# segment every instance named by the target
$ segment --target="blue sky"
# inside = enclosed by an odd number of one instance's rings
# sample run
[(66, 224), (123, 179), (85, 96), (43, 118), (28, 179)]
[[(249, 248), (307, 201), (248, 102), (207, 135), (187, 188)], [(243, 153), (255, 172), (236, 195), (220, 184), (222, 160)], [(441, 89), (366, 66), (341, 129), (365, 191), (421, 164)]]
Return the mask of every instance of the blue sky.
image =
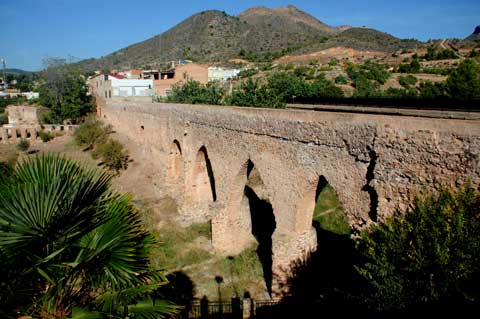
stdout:
[(401, 1), (359, 0), (292, 0), (286, 1), (262, 0), (187, 0), (179, 1), (145, 0), (0, 0), (0, 57), (5, 57), (9, 66), (29, 70), (39, 70), (42, 66), (42, 59), (46, 57), (68, 57), (69, 55), (80, 58), (100, 57), (134, 43), (144, 40), (167, 30), (191, 15), (203, 10), (216, 9), (235, 15), (250, 7), (260, 5), (270, 7), (284, 6), (291, 4), (311, 14), (323, 22), (334, 26), (347, 24), (355, 26), (366, 26), (378, 29), (402, 38), (416, 38), (422, 40), (457, 37), (462, 38), (472, 33), (476, 25), (480, 25), (480, 0), (405, 0)]

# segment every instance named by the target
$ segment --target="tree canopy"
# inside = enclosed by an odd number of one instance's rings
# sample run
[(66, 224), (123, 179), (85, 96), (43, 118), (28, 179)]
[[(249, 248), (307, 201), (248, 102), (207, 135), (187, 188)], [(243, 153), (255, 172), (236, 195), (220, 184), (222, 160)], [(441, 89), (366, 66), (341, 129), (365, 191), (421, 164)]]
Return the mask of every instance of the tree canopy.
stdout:
[(446, 82), (446, 90), (450, 97), (461, 99), (480, 99), (480, 68), (478, 64), (475, 60), (471, 59), (464, 59), (459, 65), (449, 76)]
[(444, 189), (423, 199), (418, 199), (412, 210), (403, 215), (393, 217), (380, 226), (376, 226), (368, 232), (364, 233), (358, 247), (362, 257), (357, 269), (367, 282), (366, 299), (373, 308), (382, 310), (391, 309), (421, 309), (453, 306), (458, 307), (476, 304), (480, 301), (480, 209), (480, 195), (476, 190), (467, 185), (457, 193)]
[(51, 109), (51, 111), (45, 120), (51, 123), (60, 123), (66, 120), (69, 120), (75, 123), (88, 113), (94, 111), (94, 105), (91, 96), (87, 95), (88, 89), (85, 82), (86, 80), (81, 73), (70, 66), (65, 64), (65, 61), (61, 59), (50, 59), (45, 62), (46, 68), (42, 73), (42, 83), (39, 89), (40, 96), (39, 103)]

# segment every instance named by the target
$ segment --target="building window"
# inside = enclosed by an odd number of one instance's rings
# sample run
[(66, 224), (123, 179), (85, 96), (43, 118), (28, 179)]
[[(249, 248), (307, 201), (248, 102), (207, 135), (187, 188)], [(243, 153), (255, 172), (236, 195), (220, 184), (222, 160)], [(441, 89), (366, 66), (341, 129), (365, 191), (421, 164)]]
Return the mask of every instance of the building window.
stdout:
[(105, 94), (105, 98), (107, 98), (107, 91), (105, 91), (104, 94)]
[(109, 98), (111, 98), (111, 91), (109, 89)]

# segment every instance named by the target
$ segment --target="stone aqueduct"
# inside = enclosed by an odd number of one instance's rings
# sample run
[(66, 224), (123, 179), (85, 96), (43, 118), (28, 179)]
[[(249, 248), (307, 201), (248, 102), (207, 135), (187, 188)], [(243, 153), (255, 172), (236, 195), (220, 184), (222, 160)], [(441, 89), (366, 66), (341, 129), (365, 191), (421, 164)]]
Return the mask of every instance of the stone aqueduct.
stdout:
[(98, 114), (118, 132), (137, 142), (151, 161), (151, 174), (154, 179), (162, 180), (171, 194), (180, 204), (184, 220), (195, 221), (212, 220), (212, 245), (216, 250), (229, 254), (238, 253), (254, 240), (252, 233), (252, 218), (245, 194), (247, 187), (259, 197), (271, 203), (274, 220), (271, 242), (274, 273), (280, 274), (293, 261), (302, 257), (316, 246), (316, 234), (312, 226), (312, 218), (320, 179), (325, 178), (334, 188), (352, 227), (358, 230), (372, 223), (382, 220), (399, 209), (405, 209), (417, 193), (443, 185), (457, 186), (469, 179), (473, 185), (480, 185), (480, 121), (457, 120), (286, 110), (149, 103), (136, 100), (114, 99), (99, 104)]

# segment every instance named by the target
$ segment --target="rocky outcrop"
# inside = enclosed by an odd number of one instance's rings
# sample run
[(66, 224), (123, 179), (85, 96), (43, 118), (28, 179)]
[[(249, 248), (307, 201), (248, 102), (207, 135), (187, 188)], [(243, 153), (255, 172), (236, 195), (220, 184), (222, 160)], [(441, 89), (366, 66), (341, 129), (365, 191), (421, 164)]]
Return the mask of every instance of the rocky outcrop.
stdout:
[(478, 26), (477, 26), (472, 34), (465, 39), (469, 40), (476, 40), (480, 39), (480, 25)]

